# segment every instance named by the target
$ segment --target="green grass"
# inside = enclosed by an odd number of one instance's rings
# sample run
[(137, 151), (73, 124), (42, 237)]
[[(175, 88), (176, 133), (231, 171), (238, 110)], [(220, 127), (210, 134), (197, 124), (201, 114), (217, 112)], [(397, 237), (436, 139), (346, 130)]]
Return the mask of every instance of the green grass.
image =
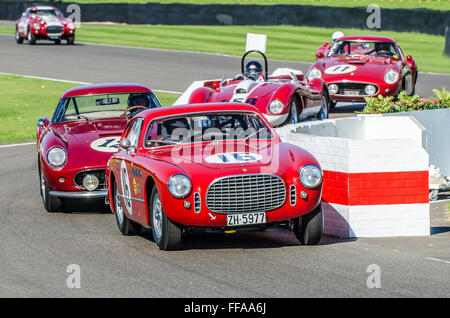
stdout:
[(450, 0), (356, 0), (276, 0), (63, 0), (63, 2), (78, 3), (122, 3), (126, 2), (131, 3), (137, 3), (141, 4), (150, 2), (169, 3), (207, 4), (233, 4), (248, 5), (252, 4), (265, 5), (283, 4), (300, 5), (332, 6), (339, 7), (364, 7), (372, 4), (376, 4), (383, 8), (425, 8), (437, 10), (450, 10)]
[[(51, 117), (61, 95), (68, 89), (79, 85), (69, 83), (29, 78), (19, 76), (5, 75), (0, 74), (0, 95), (1, 99), (0, 108), (0, 118), (2, 118), (2, 125), (0, 125), (0, 144), (16, 143), (21, 142), (34, 141), (36, 137), (36, 123), (37, 119), (47, 116)], [(179, 95), (158, 92), (154, 92), (163, 105), (172, 105)]]
[[(270, 59), (275, 59), (310, 62), (315, 61), (315, 49), (325, 41), (329, 41), (334, 29), (310, 27), (284, 26), (178, 26), (156, 25), (84, 25), (77, 30), (76, 41), (130, 46), (217, 53), (241, 56), (244, 52), (247, 32), (267, 34), (267, 54)], [(442, 56), (445, 38), (441, 36), (413, 33), (387, 31), (383, 32), (355, 29), (340, 29), (346, 34), (362, 34), (385, 35), (394, 38), (400, 45), (405, 53), (411, 55), (416, 59), (420, 71), (450, 73), (450, 59)], [(14, 27), (0, 27), (0, 33), (14, 34)]]

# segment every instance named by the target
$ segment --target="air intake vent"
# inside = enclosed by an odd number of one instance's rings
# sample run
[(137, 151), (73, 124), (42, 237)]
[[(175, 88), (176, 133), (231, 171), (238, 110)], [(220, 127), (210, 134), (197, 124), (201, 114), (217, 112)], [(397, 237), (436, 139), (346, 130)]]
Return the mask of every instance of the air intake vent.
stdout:
[(295, 185), (291, 185), (290, 188), (290, 204), (291, 206), (295, 206), (297, 201), (297, 193)]
[(197, 192), (195, 193), (194, 194), (194, 212), (196, 213), (200, 213), (201, 209), (201, 198), (199, 193)]

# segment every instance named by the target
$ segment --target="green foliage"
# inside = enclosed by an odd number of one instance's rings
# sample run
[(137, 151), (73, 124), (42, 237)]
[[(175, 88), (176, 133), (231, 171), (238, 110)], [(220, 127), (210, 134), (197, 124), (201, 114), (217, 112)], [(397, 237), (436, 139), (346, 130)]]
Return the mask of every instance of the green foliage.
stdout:
[(380, 95), (377, 97), (372, 97), (366, 98), (366, 105), (362, 112), (357, 112), (361, 114), (376, 114), (397, 112), (418, 111), (435, 109), (450, 108), (450, 93), (444, 88), (441, 91), (433, 89), (435, 96), (428, 98), (422, 98), (418, 95), (408, 96), (404, 90), (395, 98), (391, 96), (384, 97)]

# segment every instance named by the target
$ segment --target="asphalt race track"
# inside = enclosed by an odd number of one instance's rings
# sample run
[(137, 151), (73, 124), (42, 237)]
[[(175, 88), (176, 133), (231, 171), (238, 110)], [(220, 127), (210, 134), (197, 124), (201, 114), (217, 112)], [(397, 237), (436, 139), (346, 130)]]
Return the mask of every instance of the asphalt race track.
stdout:
[[(68, 213), (49, 214), (45, 212), (39, 193), (36, 150), (34, 144), (0, 148), (0, 263), (0, 297), (267, 297), (406, 297), (410, 296), (437, 297), (450, 296), (450, 215), (441, 203), (432, 203), (431, 237), (422, 237), (343, 240), (324, 236), (319, 246), (300, 246), (291, 232), (280, 230), (232, 234), (192, 234), (186, 238), (183, 251), (163, 252), (156, 247), (148, 230), (139, 236), (125, 237), (118, 232), (114, 217), (104, 206), (101, 200), (86, 204), (70, 202)], [(158, 90), (183, 91), (194, 79), (217, 78), (219, 74), (232, 75), (239, 72), (239, 58), (204, 54), (78, 44), (72, 47), (47, 45), (16, 45), (12, 36), (0, 36), (0, 72), (5, 72), (85, 82), (140, 82)], [(449, 86), (450, 75), (420, 74), (417, 92), (428, 97), (434, 87)], [(72, 263), (81, 267), (81, 289), (71, 289), (66, 286), (67, 268)], [(365, 283), (369, 275), (366, 271), (371, 263), (381, 267), (381, 288), (369, 289)], [(272, 62), (271, 69), (279, 66), (306, 69), (308, 64), (289, 62)], [(0, 96), (6, 93), (0, 90)]]

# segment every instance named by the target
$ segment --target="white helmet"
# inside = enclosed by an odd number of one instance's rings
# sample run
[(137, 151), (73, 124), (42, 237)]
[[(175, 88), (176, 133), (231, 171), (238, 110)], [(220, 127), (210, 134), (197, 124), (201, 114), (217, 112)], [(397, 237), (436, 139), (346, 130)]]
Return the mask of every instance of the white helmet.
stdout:
[(332, 40), (334, 41), (344, 36), (344, 33), (340, 31), (337, 31), (333, 33), (332, 36)]

